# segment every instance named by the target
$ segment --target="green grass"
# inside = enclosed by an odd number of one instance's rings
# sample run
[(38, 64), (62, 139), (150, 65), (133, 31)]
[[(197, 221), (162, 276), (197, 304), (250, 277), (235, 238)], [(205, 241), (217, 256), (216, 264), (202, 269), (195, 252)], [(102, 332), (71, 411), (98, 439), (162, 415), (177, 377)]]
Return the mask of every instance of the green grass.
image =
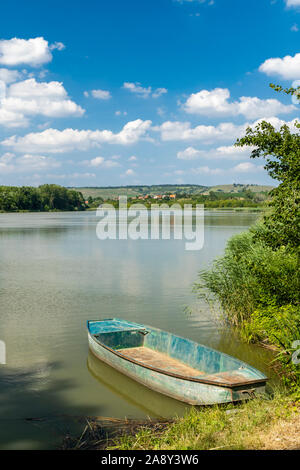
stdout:
[(236, 235), (229, 240), (224, 255), (220, 258), (216, 259), (211, 267), (200, 272), (198, 281), (193, 288), (199, 296), (211, 302), (217, 299), (220, 303), (224, 313), (225, 321), (235, 327), (241, 327), (245, 321), (249, 321), (253, 312), (259, 308), (274, 305), (278, 307), (289, 304), (297, 305), (299, 298), (299, 270), (298, 257), (283, 247), (277, 250), (273, 250), (262, 241), (256, 238), (264, 228), (258, 224), (249, 231)]
[[(294, 443), (297, 438), (294, 434), (298, 428), (293, 431), (295, 423), (299, 424), (299, 408), (291, 398), (277, 391), (276, 397), (271, 398), (258, 398), (238, 406), (230, 405), (226, 407), (217, 406), (198, 409), (194, 409), (182, 418), (179, 418), (160, 432), (148, 429), (146, 425), (133, 435), (125, 434), (115, 442), (115, 446), (110, 446), (109, 449), (126, 450), (184, 450), (247, 449), (273, 448), (278, 442), (277, 438), (273, 439), (274, 433), (278, 427), (279, 436), (286, 433), (284, 445), (288, 446), (288, 442)], [(300, 447), (300, 437), (298, 432), (298, 443)]]

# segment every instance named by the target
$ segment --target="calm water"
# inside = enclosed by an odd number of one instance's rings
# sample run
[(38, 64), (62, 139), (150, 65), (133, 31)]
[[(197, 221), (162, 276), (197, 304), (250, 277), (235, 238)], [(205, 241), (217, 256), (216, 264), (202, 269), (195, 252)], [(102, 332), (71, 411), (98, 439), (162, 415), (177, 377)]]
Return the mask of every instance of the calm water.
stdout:
[[(50, 448), (56, 445), (67, 432), (78, 433), (84, 428), (76, 417), (84, 415), (94, 416), (133, 417), (182, 415), (186, 409), (185, 405), (150, 391), (94, 359), (88, 352), (85, 320), (116, 316), (162, 328), (224, 351), (250, 363), (269, 375), (268, 364), (271, 355), (266, 351), (240, 343), (231, 335), (221, 333), (210, 310), (191, 293), (191, 287), (197, 276), (197, 272), (222, 253), (229, 237), (248, 228), (258, 217), (253, 213), (214, 211), (205, 214), (205, 246), (201, 251), (184, 251), (184, 241), (172, 240), (100, 241), (96, 238), (95, 229), (98, 221), (94, 212), (68, 213), (0, 214), (0, 340), (5, 340), (7, 349), (7, 365), (0, 365), (0, 449), (30, 448)], [(31, 421), (27, 418), (44, 418)]]

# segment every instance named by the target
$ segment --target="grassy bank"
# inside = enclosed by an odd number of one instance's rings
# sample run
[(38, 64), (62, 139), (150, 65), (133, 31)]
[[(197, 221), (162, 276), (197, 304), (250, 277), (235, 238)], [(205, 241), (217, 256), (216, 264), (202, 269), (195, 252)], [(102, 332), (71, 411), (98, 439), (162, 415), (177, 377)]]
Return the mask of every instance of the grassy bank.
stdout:
[(256, 399), (238, 406), (230, 405), (226, 407), (217, 406), (198, 410), (194, 409), (184, 417), (178, 419), (160, 432), (154, 431), (146, 426), (142, 428), (134, 435), (124, 435), (109, 449), (128, 450), (178, 450), (259, 449), (283, 449), (300, 448), (300, 423), (299, 406), (288, 397), (283, 395), (279, 395), (271, 399)]
[(290, 396), (280, 391), (271, 398), (256, 399), (239, 405), (218, 406), (199, 408), (194, 408), (184, 417), (171, 420), (147, 420), (143, 421), (129, 420), (111, 420), (87, 419), (82, 434), (77, 438), (67, 437), (62, 445), (62, 449), (125, 450), (233, 450), (256, 449), (300, 449), (300, 403), (292, 400)]

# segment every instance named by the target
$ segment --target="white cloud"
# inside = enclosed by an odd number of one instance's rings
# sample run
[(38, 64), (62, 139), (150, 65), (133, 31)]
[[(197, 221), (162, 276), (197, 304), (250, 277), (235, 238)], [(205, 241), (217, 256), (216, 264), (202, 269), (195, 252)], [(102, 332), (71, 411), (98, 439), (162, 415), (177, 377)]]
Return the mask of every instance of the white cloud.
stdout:
[(133, 171), (135, 170), (129, 169), (127, 171), (126, 169), (125, 175), (128, 176), (135, 176), (136, 173)]
[(164, 94), (166, 94), (168, 92), (166, 88), (158, 88), (153, 92), (152, 96), (153, 98), (157, 98)]
[(257, 171), (260, 168), (264, 168), (261, 166), (257, 166), (250, 162), (244, 162), (237, 164), (233, 169), (233, 171), (240, 173)]
[(17, 158), (14, 154), (6, 153), (0, 159), (0, 173), (23, 173), (35, 171), (47, 171), (50, 169), (57, 168), (61, 166), (60, 162), (57, 161), (53, 158), (40, 155), (36, 155), (26, 154)]
[(92, 166), (97, 167), (103, 164), (104, 160), (104, 158), (102, 157), (95, 157), (95, 158), (89, 161), (88, 163)]
[(12, 127), (24, 127), (28, 126), (29, 122), (27, 118), (21, 113), (19, 113), (5, 109), (0, 107), (0, 125), (2, 125), (9, 128)]
[(40, 115), (50, 117), (82, 116), (85, 112), (80, 106), (68, 98), (67, 92), (61, 83), (56, 81), (48, 82), (37, 82), (33, 77), (24, 81), (11, 84), (4, 92), (0, 101), (0, 124), (10, 127), (17, 126), (26, 126), (28, 122), (27, 116)]
[(245, 147), (225, 146), (221, 146), (215, 149), (203, 150), (198, 150), (192, 147), (189, 147), (184, 150), (177, 153), (177, 158), (182, 160), (207, 159), (239, 160), (242, 158), (246, 158), (250, 156), (251, 152), (255, 147)]
[(76, 178), (95, 178), (97, 174), (91, 173), (85, 172), (87, 173), (74, 173), (70, 175), (67, 175), (67, 177), (78, 179)]
[(32, 66), (33, 67), (37, 67), (49, 62), (52, 60), (51, 48), (61, 50), (63, 47), (62, 43), (55, 43), (51, 47), (43, 37), (38, 37), (25, 40), (26, 39), (13, 38), (9, 40), (0, 40), (0, 64), (8, 66), (15, 66), (23, 64)]
[(38, 82), (33, 78), (13, 84), (9, 87), (8, 96), (11, 97), (27, 99), (38, 98), (42, 98), (44, 97), (54, 99), (63, 99), (67, 97), (67, 93), (63, 86), (61, 82), (54, 81), (50, 82)]
[(298, 32), (299, 30), (298, 25), (297, 24), (293, 24), (291, 28), (289, 29), (294, 32)]
[(187, 160), (193, 160), (199, 158), (200, 155), (201, 157), (202, 151), (196, 149), (192, 147), (189, 147), (184, 150), (177, 153), (177, 157), (178, 159)]
[(128, 90), (133, 93), (138, 95), (139, 96), (144, 98), (148, 97), (151, 93), (152, 88), (150, 87), (146, 88), (142, 87), (140, 83), (138, 83), (124, 82), (123, 87), (123, 88)]
[(217, 126), (207, 125), (200, 125), (192, 128), (190, 122), (166, 121), (160, 126), (154, 127), (153, 129), (161, 133), (161, 139), (164, 141), (198, 141), (211, 142), (215, 140), (231, 140), (241, 135), (245, 129), (245, 125), (238, 126), (232, 123), (221, 123)]
[(300, 79), (300, 53), (298, 53), (293, 56), (288, 55), (282, 58), (269, 58), (259, 67), (259, 71), (264, 73), (268, 75), (276, 75), (286, 80)]
[(194, 174), (199, 174), (214, 175), (218, 175), (226, 172), (224, 171), (226, 170), (219, 168), (211, 168), (207, 166), (200, 166), (202, 167), (195, 168), (190, 171)]
[(231, 141), (244, 135), (247, 127), (254, 127), (263, 120), (267, 119), (276, 129), (285, 124), (289, 126), (293, 130), (295, 130), (294, 125), (296, 118), (289, 122), (280, 119), (276, 117), (272, 117), (268, 118), (263, 118), (253, 122), (247, 122), (241, 125), (237, 125), (229, 122), (221, 123), (216, 126), (209, 125), (200, 125), (192, 128), (190, 122), (168, 121), (164, 122), (162, 125), (153, 127), (153, 130), (160, 132), (162, 141), (201, 141), (205, 143), (213, 143), (217, 140), (224, 141), (229, 140)]
[(50, 153), (62, 153), (74, 150), (85, 150), (92, 147), (97, 147), (102, 144), (112, 144), (127, 145), (137, 143), (141, 138), (146, 138), (146, 134), (151, 125), (151, 120), (144, 121), (137, 119), (138, 120), (128, 122), (119, 133), (114, 133), (110, 130), (80, 130), (69, 128), (61, 131), (56, 129), (51, 128), (39, 133), (29, 133), (23, 137), (19, 137), (15, 135), (5, 139), (2, 143), (5, 147), (12, 148), (17, 151), (35, 153), (45, 152)]
[(129, 157), (128, 160), (129, 161), (137, 161), (137, 157), (133, 155)]
[(115, 113), (116, 116), (122, 116), (120, 115), (126, 116), (128, 114), (127, 111), (125, 111), (117, 110)]
[(100, 157), (95, 157), (95, 158), (88, 161), (84, 161), (83, 163), (88, 165), (92, 167), (96, 167), (111, 168), (120, 166), (120, 165), (117, 161), (113, 160), (105, 160), (104, 157), (98, 156)]
[(166, 112), (164, 108), (162, 107), (158, 107), (157, 110), (157, 114), (162, 117), (163, 116), (167, 113)]
[(4, 68), (0, 68), (0, 81), (2, 81), (7, 84), (10, 83), (12, 83), (16, 81), (21, 78), (21, 74), (19, 71), (15, 70), (11, 70)]
[(163, 94), (167, 93), (167, 89), (165, 88), (158, 88), (154, 90), (153, 91), (151, 86), (150, 86), (146, 88), (141, 86), (142, 85), (138, 82), (134, 83), (130, 82), (124, 82), (123, 87), (125, 89), (126, 89), (140, 97), (145, 98), (149, 98), (147, 97), (152, 96), (153, 98), (157, 98), (159, 97)]
[(228, 89), (216, 88), (211, 91), (205, 90), (190, 95), (183, 107), (187, 113), (209, 116), (224, 116), (229, 115), (231, 116), (242, 115), (250, 119), (273, 116), (277, 114), (293, 112), (296, 108), (292, 105), (284, 105), (276, 99), (270, 99), (262, 100), (256, 97), (240, 97), (238, 101), (230, 102), (230, 93)]
[(50, 50), (54, 50), (56, 49), (60, 51), (64, 49), (65, 49), (66, 46), (61, 42), (56, 42), (52, 44), (49, 47)]
[(1, 156), (0, 159), (1, 162), (6, 162), (4, 163), (10, 162), (15, 158), (15, 154), (8, 152), (7, 152)]
[(37, 155), (25, 154), (25, 155), (16, 159), (16, 164), (20, 166), (23, 170), (30, 171), (36, 170), (35, 171), (47, 170), (50, 168), (56, 168), (60, 166), (61, 164), (51, 157), (41, 156)]
[(91, 93), (94, 98), (103, 100), (107, 100), (111, 98), (111, 95), (109, 91), (105, 90), (98, 89), (96, 90), (97, 89), (93, 90), (92, 89)]
[(213, 175), (211, 176), (220, 175), (228, 175), (254, 173), (263, 171), (264, 169), (262, 165), (256, 165), (251, 162), (242, 162), (233, 167), (227, 168), (220, 168), (216, 167), (212, 168), (208, 166), (202, 166), (190, 169), (185, 171), (181, 170), (176, 170), (174, 173), (177, 175), (187, 174), (206, 175)]
[(285, 0), (288, 7), (300, 7), (300, 0)]

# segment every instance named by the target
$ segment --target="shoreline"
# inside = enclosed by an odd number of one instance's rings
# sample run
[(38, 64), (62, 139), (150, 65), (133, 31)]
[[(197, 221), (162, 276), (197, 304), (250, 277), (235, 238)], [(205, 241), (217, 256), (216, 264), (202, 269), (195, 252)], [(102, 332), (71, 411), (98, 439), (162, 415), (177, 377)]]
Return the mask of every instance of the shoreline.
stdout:
[[(77, 213), (92, 212), (96, 212), (98, 208), (87, 208), (84, 210), (76, 210), (72, 211), (68, 210), (61, 210), (39, 211), (30, 210), (8, 211), (0, 211), (0, 214), (24, 214), (39, 213), (43, 214), (48, 213)], [(204, 211), (217, 211), (219, 210), (224, 211), (228, 211), (233, 212), (231, 211), (243, 212), (241, 211), (250, 212), (263, 212), (269, 209), (266, 207), (255, 206), (257, 207), (231, 207), (233, 208), (227, 207), (213, 207), (215, 208), (204, 207)], [(150, 208), (145, 207), (144, 210), (149, 210)], [(116, 207), (115, 210), (119, 210)], [(132, 207), (130, 205), (128, 208)], [(160, 209), (163, 210), (165, 209)]]
[(142, 420), (95, 417), (85, 417), (86, 424), (80, 437), (66, 436), (61, 445), (60, 450), (146, 450), (263, 450), (300, 450), (300, 403), (295, 403), (291, 395), (279, 394), (271, 399), (255, 398), (246, 402), (208, 407), (194, 407), (185, 417), (172, 419), (146, 419)]

